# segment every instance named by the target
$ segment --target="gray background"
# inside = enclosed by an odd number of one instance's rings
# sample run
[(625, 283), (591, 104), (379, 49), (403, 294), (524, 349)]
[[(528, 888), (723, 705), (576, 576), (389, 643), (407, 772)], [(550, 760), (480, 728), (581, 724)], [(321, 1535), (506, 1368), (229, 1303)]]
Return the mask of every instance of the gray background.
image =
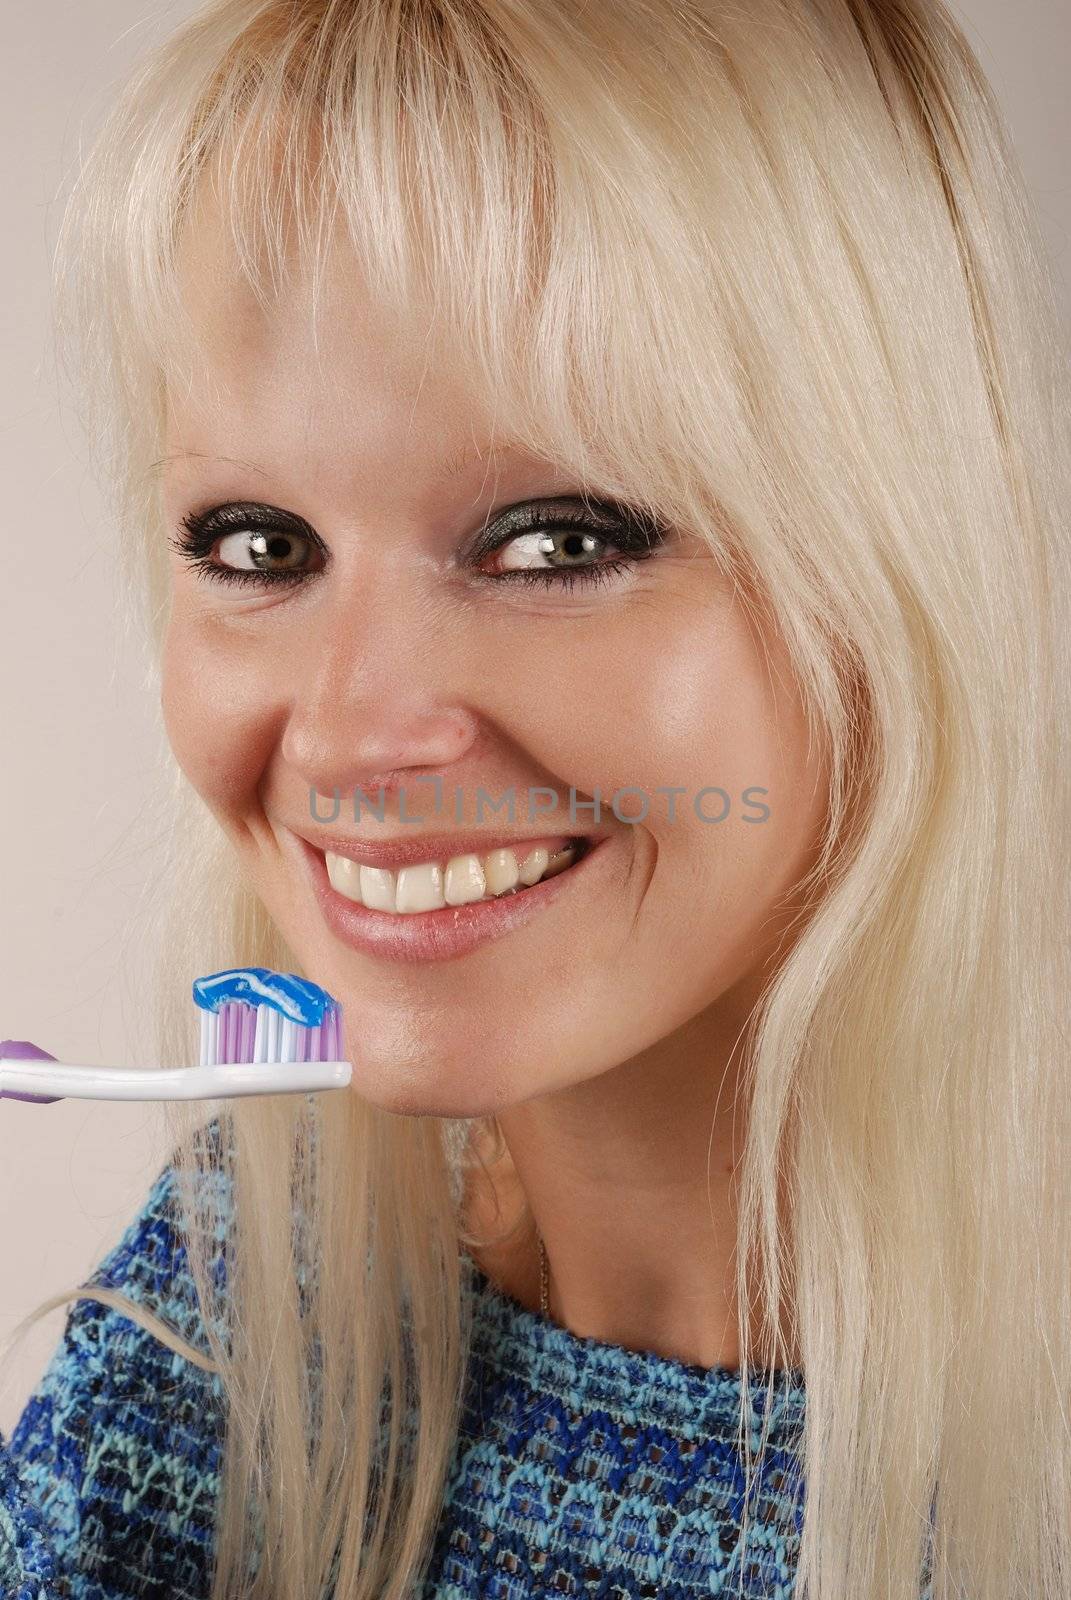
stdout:
[[(3, 763), (0, 893), (0, 1038), (28, 1038), (63, 1060), (133, 1064), (147, 1060), (137, 994), (148, 972), (143, 910), (165, 888), (155, 878), (161, 734), (156, 696), (144, 688), (145, 660), (116, 629), (109, 530), (78, 429), (61, 400), (49, 347), (49, 260), (73, 164), (135, 54), (194, 7), (183, 3), (152, 7), (141, 0), (42, 0), (32, 6), (9, 6), (0, 69), (4, 247), (0, 254), (0, 410), (4, 530), (0, 620)], [(131, 1218), (166, 1152), (156, 1107), (65, 1101), (47, 1106), (0, 1103), (0, 1338), (37, 1302), (82, 1278)], [(1066, 0), (965, 0), (957, 9), (1006, 110), (1071, 312), (1068, 274), (1071, 11)], [(0, 1372), (0, 1428), (8, 1433), (62, 1330), (62, 1307), (42, 1321)]]

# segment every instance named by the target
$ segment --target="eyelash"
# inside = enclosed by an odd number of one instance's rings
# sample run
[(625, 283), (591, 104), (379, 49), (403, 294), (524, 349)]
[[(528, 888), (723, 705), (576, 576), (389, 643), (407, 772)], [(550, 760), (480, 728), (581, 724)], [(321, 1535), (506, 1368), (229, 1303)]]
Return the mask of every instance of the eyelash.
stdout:
[[(623, 552), (615, 558), (579, 567), (518, 568), (488, 576), (491, 582), (510, 581), (572, 590), (576, 584), (597, 586), (653, 555), (666, 535), (659, 523), (627, 507), (605, 500), (598, 503), (610, 526), (604, 526), (572, 508), (537, 504), (503, 536), (485, 534), (473, 554), (481, 560), (508, 546), (517, 538), (537, 531), (569, 529), (589, 534)], [(213, 546), (222, 538), (241, 531), (274, 533), (303, 540), (327, 556), (326, 548), (311, 530), (291, 524), (291, 519), (266, 507), (232, 505), (185, 516), (180, 524), (184, 532), (171, 538), (172, 547), (206, 580), (225, 583), (251, 584), (261, 588), (298, 585), (314, 574), (303, 571), (277, 571), (229, 567), (210, 558)], [(516, 507), (503, 515), (515, 518)]]

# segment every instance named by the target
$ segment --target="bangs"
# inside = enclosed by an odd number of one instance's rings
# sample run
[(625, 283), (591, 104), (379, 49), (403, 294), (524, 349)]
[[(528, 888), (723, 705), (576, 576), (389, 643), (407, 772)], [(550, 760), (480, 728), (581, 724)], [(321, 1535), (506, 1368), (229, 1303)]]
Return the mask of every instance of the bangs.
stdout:
[[(143, 307), (141, 337), (168, 384), (186, 381), (193, 331), (181, 296), (181, 241), (204, 183), (215, 196), (233, 266), (267, 314), (276, 295), (299, 279), (310, 285), (314, 326), (329, 258), (339, 250), (383, 321), (425, 329), (429, 351), (460, 373), (475, 407), (512, 441), (654, 516), (687, 517), (687, 498), (649, 497), (644, 485), (689, 452), (680, 448), (653, 463), (651, 445), (673, 425), (665, 400), (673, 366), (665, 322), (704, 278), (685, 242), (690, 232), (665, 177), (675, 163), (633, 148), (628, 182), (619, 181), (628, 131), (586, 68), (585, 40), (563, 70), (560, 48), (532, 33), (509, 44), (474, 7), (411, 0), (393, 7), (293, 7), (284, 30), (273, 11), (253, 20), (223, 53), (186, 127), (175, 125), (177, 183), (150, 186), (130, 217), (141, 236), (116, 254), (147, 264), (142, 283), (128, 288)], [(657, 371), (660, 350), (670, 358), (662, 382)]]

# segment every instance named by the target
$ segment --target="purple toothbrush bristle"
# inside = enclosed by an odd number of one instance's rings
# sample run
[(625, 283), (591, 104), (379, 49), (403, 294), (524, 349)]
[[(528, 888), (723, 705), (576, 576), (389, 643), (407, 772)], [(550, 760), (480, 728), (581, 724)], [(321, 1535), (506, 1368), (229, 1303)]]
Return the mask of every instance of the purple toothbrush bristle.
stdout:
[(251, 1060), (255, 1028), (255, 1013), (254, 1008), (248, 1005), (242, 1005), (241, 1010), (240, 1059), (246, 1061)]

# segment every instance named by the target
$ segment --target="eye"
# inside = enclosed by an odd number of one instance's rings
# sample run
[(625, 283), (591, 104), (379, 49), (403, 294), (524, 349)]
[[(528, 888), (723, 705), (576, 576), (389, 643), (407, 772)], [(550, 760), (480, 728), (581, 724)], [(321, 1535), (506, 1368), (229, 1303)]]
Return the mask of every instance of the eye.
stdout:
[(306, 547), (308, 542), (292, 533), (230, 533), (219, 542), (218, 557), (222, 565), (239, 570), (269, 571), (274, 572), (299, 569), (308, 558)]
[(483, 534), (471, 559), (475, 562), (493, 558), (497, 570), (488, 575), (497, 582), (538, 584), (549, 588), (608, 582), (641, 560), (651, 557), (666, 538), (662, 526), (629, 508), (606, 501), (584, 501), (555, 500), (514, 507), (501, 514)]
[(583, 563), (608, 542), (602, 534), (567, 527), (550, 532), (539, 532), (516, 536), (501, 548), (502, 554), (498, 571), (505, 572), (546, 568), (559, 570)]
[[(273, 507), (244, 504), (219, 507), (206, 513), (189, 514), (181, 521), (182, 532), (171, 540), (173, 548), (203, 576), (214, 581), (260, 584), (297, 583), (321, 568), (327, 550), (312, 529), (299, 518)], [(309, 567), (309, 560), (317, 557), (320, 565)]]

